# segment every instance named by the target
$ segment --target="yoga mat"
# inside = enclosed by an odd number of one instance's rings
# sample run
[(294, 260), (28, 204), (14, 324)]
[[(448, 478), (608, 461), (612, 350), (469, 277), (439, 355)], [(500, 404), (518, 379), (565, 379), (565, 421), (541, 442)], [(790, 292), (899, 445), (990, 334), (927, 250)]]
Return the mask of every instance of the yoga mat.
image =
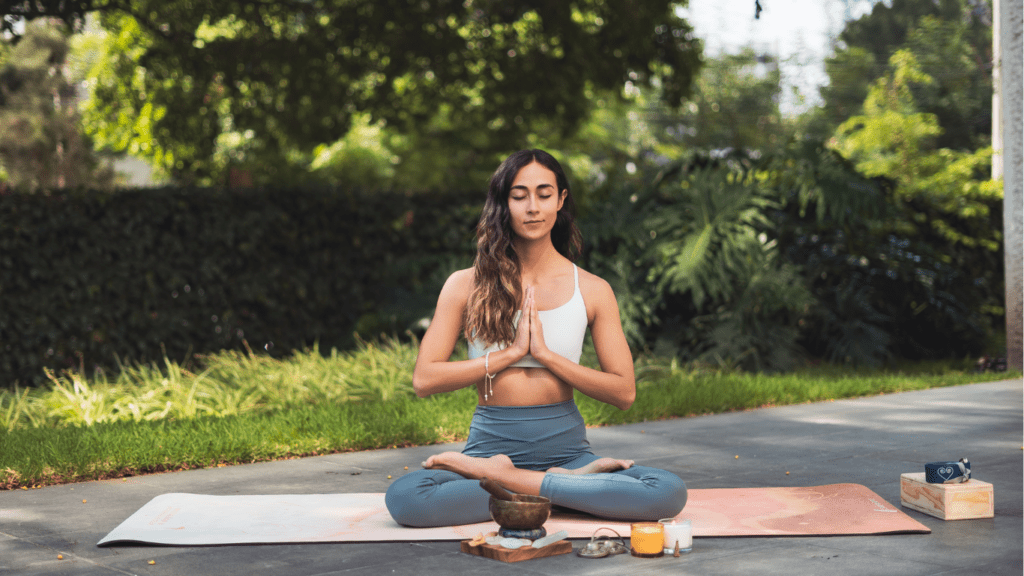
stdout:
[[(137, 543), (184, 546), (280, 543), (438, 540), (461, 540), (498, 529), (493, 522), (438, 528), (409, 528), (398, 525), (387, 513), (382, 493), (287, 495), (244, 495), (224, 496), (171, 493), (155, 497), (101, 540), (99, 546), (121, 543)], [(775, 488), (690, 489), (688, 503), (678, 518), (692, 520), (694, 536), (796, 536), (931, 533), (928, 529), (860, 484), (835, 484), (815, 487)], [(585, 515), (554, 513), (544, 526), (550, 534), (565, 529), (572, 538), (588, 538), (600, 527), (610, 527), (628, 539), (630, 523), (604, 520)]]

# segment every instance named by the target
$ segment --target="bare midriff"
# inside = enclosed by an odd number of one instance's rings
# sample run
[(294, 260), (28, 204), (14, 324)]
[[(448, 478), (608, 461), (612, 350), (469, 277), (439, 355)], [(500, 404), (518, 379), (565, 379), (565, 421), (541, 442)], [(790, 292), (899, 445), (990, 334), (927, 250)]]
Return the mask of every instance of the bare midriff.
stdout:
[(494, 377), (492, 384), (493, 396), (489, 396), (486, 403), (483, 399), (482, 384), (477, 386), (480, 404), (499, 406), (533, 406), (559, 403), (573, 398), (572, 388), (545, 368), (527, 367), (511, 367), (504, 370)]

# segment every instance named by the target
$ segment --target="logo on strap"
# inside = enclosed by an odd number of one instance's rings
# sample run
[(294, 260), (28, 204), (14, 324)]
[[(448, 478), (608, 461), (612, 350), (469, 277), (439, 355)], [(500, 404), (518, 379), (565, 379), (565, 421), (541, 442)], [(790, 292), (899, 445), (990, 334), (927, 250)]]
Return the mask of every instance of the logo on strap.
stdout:
[(971, 466), (969, 460), (962, 458), (957, 462), (933, 462), (925, 465), (926, 481), (930, 483), (960, 483), (967, 482), (971, 477)]

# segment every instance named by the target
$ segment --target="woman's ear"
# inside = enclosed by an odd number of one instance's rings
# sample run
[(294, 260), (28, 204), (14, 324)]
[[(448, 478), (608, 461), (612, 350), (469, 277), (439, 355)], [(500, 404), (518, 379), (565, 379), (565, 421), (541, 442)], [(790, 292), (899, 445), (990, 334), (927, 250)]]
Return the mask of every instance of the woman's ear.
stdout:
[(557, 211), (558, 210), (560, 211), (564, 203), (564, 201), (568, 194), (568, 190), (566, 189), (561, 191), (559, 199)]

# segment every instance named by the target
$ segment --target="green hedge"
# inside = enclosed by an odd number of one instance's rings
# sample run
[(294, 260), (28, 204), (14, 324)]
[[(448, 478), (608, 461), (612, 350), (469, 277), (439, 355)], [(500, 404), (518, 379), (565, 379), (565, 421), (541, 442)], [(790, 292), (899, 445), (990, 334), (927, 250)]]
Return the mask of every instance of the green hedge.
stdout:
[(474, 230), (483, 194), (460, 192), (412, 195), (390, 192), (287, 188), (244, 190), (162, 188), (114, 192), (78, 191), (45, 195), (3, 194), (0, 202), (0, 385), (39, 383), (45, 368), (115, 368), (119, 362), (152, 362), (245, 345), (279, 354), (319, 342), (322, 350), (351, 345), (354, 331), (369, 337), (381, 332), (400, 331), (430, 313), (440, 285), (451, 269), (471, 264)]
[[(442, 284), (451, 271), (472, 264), (474, 228), (484, 199), (483, 191), (409, 194), (295, 187), (238, 191), (170, 188), (107, 193), (84, 191), (45, 195), (0, 194), (0, 385), (39, 383), (46, 369), (117, 367), (118, 362), (149, 363), (246, 345), (278, 356), (319, 342), (320, 350), (351, 347), (354, 335), (401, 334), (431, 314)], [(611, 180), (601, 189), (579, 194), (585, 246), (580, 266), (607, 280), (615, 290), (630, 345), (680, 359), (730, 363), (753, 370), (783, 370), (807, 356), (855, 365), (880, 364), (894, 358), (961, 358), (1000, 348), (991, 336), (1001, 324), (1002, 281), (1001, 252), (953, 243), (914, 224), (930, 207), (908, 207), (886, 186), (865, 179), (843, 161), (817, 148), (802, 162), (721, 162), (698, 156), (661, 169), (659, 176)], [(998, 238), (1001, 202), (991, 201), (987, 214), (956, 219), (966, 235)], [(697, 237), (710, 239), (699, 252), (691, 250)], [(755, 169), (772, 178), (746, 178)]]

